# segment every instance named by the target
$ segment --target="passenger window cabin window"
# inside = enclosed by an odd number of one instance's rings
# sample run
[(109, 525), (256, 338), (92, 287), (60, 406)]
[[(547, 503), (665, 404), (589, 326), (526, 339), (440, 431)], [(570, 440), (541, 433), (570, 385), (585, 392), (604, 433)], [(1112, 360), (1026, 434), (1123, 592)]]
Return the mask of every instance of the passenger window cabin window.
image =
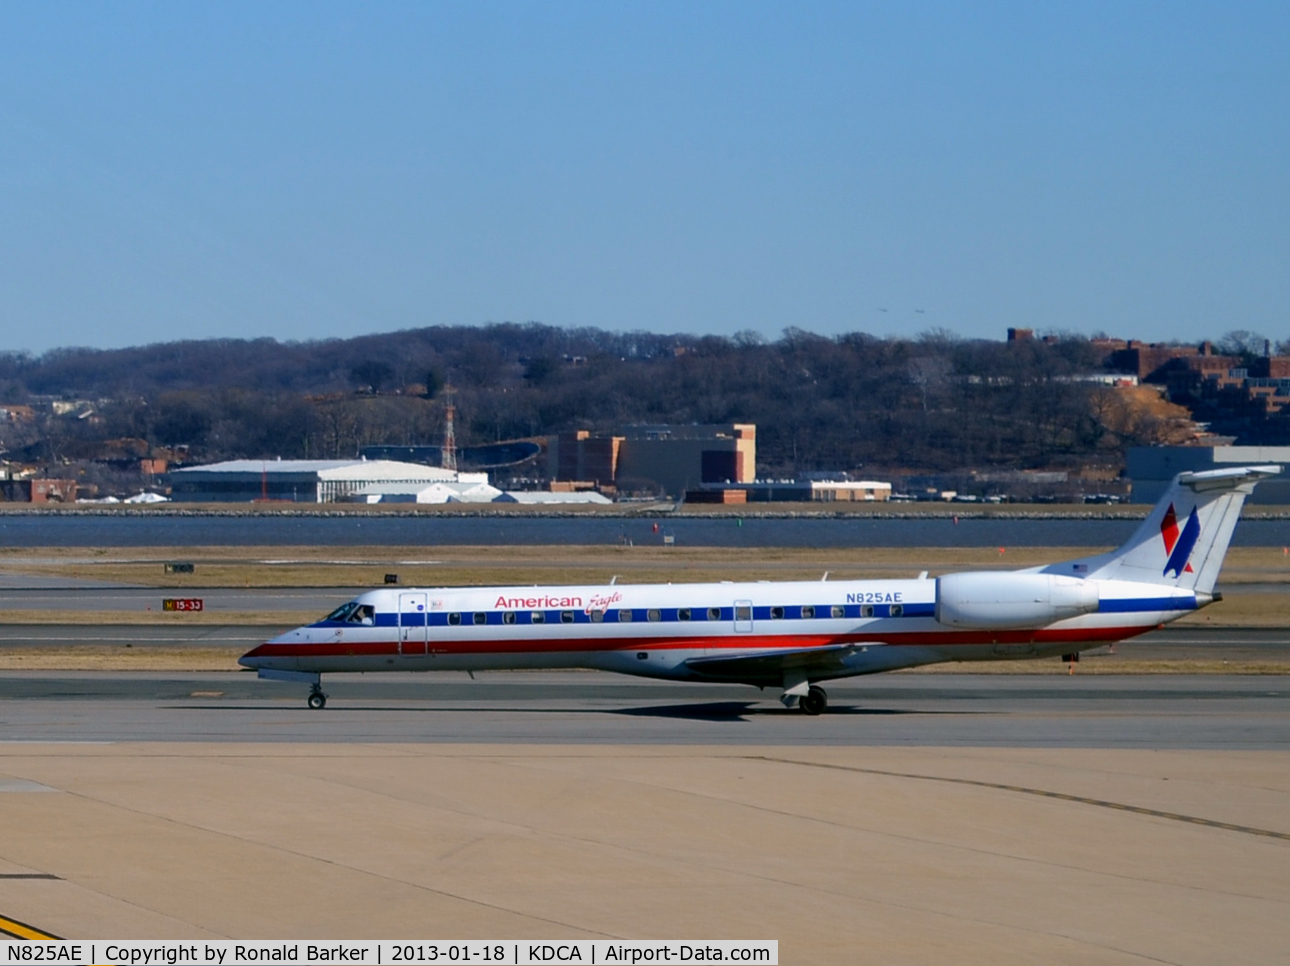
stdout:
[(449, 613), (447, 616), (447, 623), (454, 626), (461, 624), (461, 613)]
[(845, 608), (840, 605), (833, 605), (831, 608), (831, 614), (832, 618), (836, 619), (845, 618)]
[(516, 623), (516, 612), (507, 611), (503, 613), (503, 624), (512, 625)]
[(574, 611), (569, 610), (561, 611), (561, 622), (567, 624), (574, 623), (575, 619)]
[(618, 612), (618, 620), (620, 623), (631, 622), (633, 619), (633, 612), (629, 609), (620, 609)]
[(775, 606), (770, 609), (770, 615), (771, 619), (778, 620), (783, 619), (785, 614), (783, 606)]
[(598, 609), (593, 609), (589, 611), (590, 622), (597, 623), (603, 622), (605, 611)]
[(473, 615), (473, 623), (476, 625), (483, 625), (487, 623), (487, 614), (484, 612), (475, 612)]
[(815, 616), (815, 610), (814, 606), (808, 605), (801, 608), (801, 615), (803, 619), (813, 619)]
[(653, 622), (661, 621), (662, 617), (660, 609), (649, 609), (647, 612), (647, 620)]
[(861, 616), (864, 618), (872, 618), (874, 615), (874, 609), (872, 605), (863, 605), (861, 608)]
[(721, 619), (721, 609), (716, 607), (707, 609), (707, 616), (709, 621), (717, 621)]
[(545, 623), (545, 612), (541, 611), (534, 611), (531, 615), (531, 624), (541, 624)]
[(893, 617), (899, 617), (903, 616), (903, 604), (892, 604), (890, 607), (890, 615)]
[(680, 608), (677, 612), (677, 617), (679, 621), (691, 621), (691, 608)]

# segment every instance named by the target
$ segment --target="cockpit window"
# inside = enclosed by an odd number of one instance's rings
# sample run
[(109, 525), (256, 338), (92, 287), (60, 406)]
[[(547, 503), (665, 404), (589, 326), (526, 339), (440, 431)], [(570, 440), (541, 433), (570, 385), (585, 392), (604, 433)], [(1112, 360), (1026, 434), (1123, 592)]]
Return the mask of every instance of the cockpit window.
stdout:
[(328, 615), (324, 620), (334, 622), (365, 625), (370, 626), (374, 624), (375, 610), (373, 605), (367, 604), (362, 604), (357, 601), (352, 601), (343, 605)]
[(324, 620), (328, 621), (345, 622), (360, 605), (354, 600), (343, 605), (328, 615)]

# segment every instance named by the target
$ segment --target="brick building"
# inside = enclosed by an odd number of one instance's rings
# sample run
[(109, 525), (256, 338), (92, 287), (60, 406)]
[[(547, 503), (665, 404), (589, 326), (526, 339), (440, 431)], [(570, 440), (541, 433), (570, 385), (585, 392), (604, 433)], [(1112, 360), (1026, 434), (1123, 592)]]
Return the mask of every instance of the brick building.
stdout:
[(667, 496), (677, 497), (706, 483), (731, 483), (752, 482), (756, 477), (756, 432), (754, 424), (721, 424), (713, 425), (637, 425), (621, 427), (600, 436), (584, 430), (553, 436), (548, 447), (548, 475), (553, 482), (590, 482), (603, 490), (661, 489)]

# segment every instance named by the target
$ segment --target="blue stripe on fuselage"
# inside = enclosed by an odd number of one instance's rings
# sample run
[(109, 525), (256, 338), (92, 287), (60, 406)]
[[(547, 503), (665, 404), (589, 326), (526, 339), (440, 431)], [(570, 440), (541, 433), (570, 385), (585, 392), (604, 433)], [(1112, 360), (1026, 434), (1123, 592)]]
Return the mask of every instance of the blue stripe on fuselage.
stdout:
[[(862, 619), (935, 616), (935, 605), (930, 602), (908, 602), (900, 604), (844, 605), (783, 605), (783, 618), (771, 617), (772, 607), (761, 604), (753, 608), (753, 618), (758, 621)], [(601, 611), (603, 623), (688, 623), (729, 622), (735, 620), (735, 609), (730, 606), (708, 608), (696, 606), (688, 608), (613, 608)], [(433, 611), (428, 613), (406, 612), (402, 615), (402, 626), (474, 626), (474, 613), (484, 613), (486, 626), (506, 624), (502, 610), (458, 611)], [(593, 620), (585, 609), (572, 610), (573, 621), (564, 621), (562, 610), (540, 610), (544, 620), (533, 621), (534, 610), (512, 610), (514, 624), (532, 624), (589, 623)], [(400, 614), (391, 611), (376, 613), (374, 623), (378, 627), (400, 627)], [(308, 625), (317, 628), (351, 628), (374, 625), (325, 620)], [(458, 615), (459, 624), (450, 624), (449, 613)], [(815, 608), (812, 616), (803, 615), (804, 606)], [(659, 612), (656, 620), (650, 620), (650, 610)], [(690, 617), (683, 619), (679, 613), (689, 611)], [(621, 617), (623, 611), (630, 611), (630, 618)]]
[(1182, 610), (1195, 610), (1198, 606), (1195, 597), (1162, 597), (1153, 598), (1102, 599), (1099, 603), (1099, 613), (1125, 613)]
[[(1195, 597), (1101, 599), (1098, 610), (1102, 613), (1121, 613), (1183, 611), (1198, 609)], [(490, 626), (506, 624), (502, 611), (460, 611), (459, 624), (449, 624), (449, 612), (404, 613), (404, 626)], [(903, 603), (901, 612), (892, 613), (892, 605), (873, 605), (870, 615), (863, 612), (869, 608), (858, 605), (840, 605), (844, 619), (934, 617), (934, 603)], [(690, 620), (682, 620), (678, 612), (680, 608), (659, 608), (659, 620), (650, 621), (648, 608), (631, 608), (632, 623), (671, 623), (700, 624), (709, 623), (708, 608), (692, 607)], [(802, 617), (802, 606), (786, 604), (783, 608), (785, 620), (840, 619), (833, 616), (830, 605), (815, 605), (815, 618)], [(399, 627), (399, 613), (379, 611), (375, 616), (375, 627)], [(319, 621), (309, 626), (320, 628), (356, 628), (368, 625), (331, 621)], [(753, 617), (759, 622), (775, 623), (780, 619), (770, 617), (771, 607), (756, 606)], [(515, 611), (513, 622), (520, 625), (535, 625), (532, 611)], [(545, 619), (542, 623), (557, 625), (564, 623), (560, 610), (541, 611)], [(711, 608), (721, 613), (715, 622), (729, 622), (735, 620), (733, 607)], [(618, 609), (611, 609), (603, 613), (603, 623), (628, 623), (620, 619)], [(572, 611), (574, 624), (591, 623), (591, 617), (584, 609)], [(486, 625), (474, 625), (474, 613), (485, 613)]]

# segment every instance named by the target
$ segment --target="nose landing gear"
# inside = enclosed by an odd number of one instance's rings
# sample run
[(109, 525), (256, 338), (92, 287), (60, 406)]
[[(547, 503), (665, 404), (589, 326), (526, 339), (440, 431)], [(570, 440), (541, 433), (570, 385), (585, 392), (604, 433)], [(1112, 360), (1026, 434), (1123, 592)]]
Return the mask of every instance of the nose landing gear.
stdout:
[(319, 683), (314, 683), (307, 699), (307, 704), (309, 708), (316, 710), (325, 708), (327, 699), (327, 695), (322, 691)]

